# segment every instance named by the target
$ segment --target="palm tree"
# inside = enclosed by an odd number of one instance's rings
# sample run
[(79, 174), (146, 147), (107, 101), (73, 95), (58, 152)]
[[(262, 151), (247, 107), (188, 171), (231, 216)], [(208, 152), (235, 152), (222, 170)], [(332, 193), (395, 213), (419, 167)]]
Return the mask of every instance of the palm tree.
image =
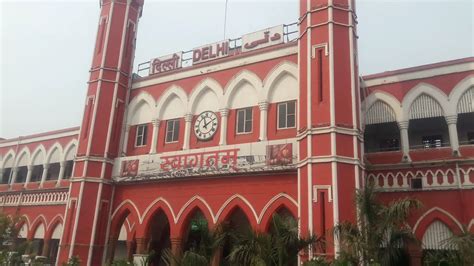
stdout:
[(405, 243), (416, 241), (411, 229), (406, 222), (408, 217), (413, 210), (421, 207), (421, 202), (415, 199), (407, 198), (397, 200), (385, 205), (378, 201), (373, 183), (367, 182), (363, 189), (359, 189), (356, 193), (356, 204), (358, 208), (358, 215), (357, 224), (347, 222), (343, 222), (335, 226), (334, 231), (335, 235), (339, 240), (341, 248), (341, 257), (354, 264), (362, 263), (364, 265), (374, 264), (387, 265), (399, 265), (400, 261), (404, 256), (404, 251), (403, 247)]
[(290, 216), (282, 216), (278, 214), (274, 214), (272, 218), (272, 227), (270, 233), (266, 233), (258, 232), (248, 229), (242, 233), (233, 234), (233, 248), (227, 259), (234, 265), (248, 265), (253, 266), (268, 265), (266, 266), (275, 265), (281, 266), (296, 265), (298, 253), (305, 248), (312, 244), (320, 243), (321, 239), (312, 236), (308, 238), (300, 238), (298, 232), (298, 225), (296, 220)]
[(226, 226), (220, 224), (216, 226), (214, 230), (209, 230), (207, 222), (205, 219), (197, 219), (190, 222), (192, 223), (193, 231), (197, 234), (196, 241), (192, 241), (187, 248), (182, 254), (173, 254), (170, 249), (164, 249), (162, 259), (166, 265), (187, 266), (206, 266), (210, 264), (216, 252), (223, 244), (228, 237), (228, 230)]
[(474, 265), (474, 233), (470, 232), (465, 225), (464, 225), (460, 233), (452, 236), (444, 241), (443, 246), (450, 248), (442, 251), (428, 251), (424, 258), (424, 264), (436, 266), (440, 265), (461, 266), (465, 266)]

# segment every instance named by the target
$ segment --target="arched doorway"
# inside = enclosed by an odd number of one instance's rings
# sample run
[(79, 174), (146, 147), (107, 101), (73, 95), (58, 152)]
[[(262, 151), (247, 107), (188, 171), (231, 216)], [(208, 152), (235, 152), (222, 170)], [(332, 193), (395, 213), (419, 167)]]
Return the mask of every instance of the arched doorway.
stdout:
[[(223, 226), (234, 236), (241, 234), (245, 234), (252, 230), (250, 223), (246, 215), (243, 210), (238, 207), (235, 207), (225, 221)], [(234, 248), (236, 239), (233, 237), (228, 237), (225, 241), (222, 248), (222, 256), (220, 256), (220, 265), (231, 265), (228, 260), (229, 256)]]
[(45, 231), (45, 227), (43, 223), (40, 223), (36, 228), (31, 245), (31, 250), (30, 254), (32, 254), (40, 256), (43, 254), (44, 241)]
[(290, 210), (283, 206), (277, 209), (277, 211), (273, 213), (272, 217), (269, 222), (267, 229), (271, 237), (273, 246), (278, 248), (276, 248), (278, 254), (278, 258), (282, 260), (285, 264), (290, 266), (297, 265), (299, 248), (298, 223), (293, 215)]
[(448, 240), (453, 237), (454, 234), (448, 226), (439, 220), (436, 220), (430, 224), (426, 230), (422, 238), (423, 258), (423, 262), (430, 265), (448, 265), (450, 264), (444, 260), (451, 254), (455, 254), (457, 247)]
[(120, 228), (119, 234), (115, 243), (114, 257), (113, 259), (114, 261), (121, 260), (130, 260), (127, 245), (127, 235), (126, 222), (124, 222)]
[(150, 222), (149, 231), (150, 239), (148, 248), (149, 254), (154, 254), (150, 256), (151, 265), (158, 266), (166, 265), (162, 259), (163, 250), (171, 248), (170, 235), (170, 224), (168, 219), (165, 213), (161, 210), (160, 210), (154, 214)]
[(49, 244), (49, 252), (48, 256), (50, 261), (52, 265), (55, 265), (56, 260), (58, 253), (60, 241), (61, 236), (63, 231), (63, 227), (61, 223), (58, 223), (54, 229), (52, 233), (51, 238)]
[(204, 215), (200, 209), (196, 209), (188, 220), (188, 224), (185, 228), (183, 234), (183, 252), (190, 250), (198, 250), (201, 244), (207, 245), (206, 241), (210, 241), (207, 239), (210, 235), (208, 223)]

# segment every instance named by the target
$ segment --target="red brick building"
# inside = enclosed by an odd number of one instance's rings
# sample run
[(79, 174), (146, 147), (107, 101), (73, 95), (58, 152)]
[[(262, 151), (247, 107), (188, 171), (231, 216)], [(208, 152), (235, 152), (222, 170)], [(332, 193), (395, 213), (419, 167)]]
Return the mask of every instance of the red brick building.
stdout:
[[(136, 33), (143, 5), (143, 0), (103, 0), (82, 123), (79, 127), (0, 141), (0, 207), (2, 212), (23, 217), (19, 238), (33, 240), (35, 252), (60, 263), (75, 255), (89, 265), (100, 265), (115, 258), (134, 257), (137, 261), (152, 250), (159, 251), (168, 246), (175, 252), (186, 248), (191, 219), (204, 216), (210, 227), (226, 220), (236, 226), (250, 225), (257, 230), (268, 231), (272, 213), (286, 213), (298, 220), (301, 234), (324, 234), (338, 222), (355, 220), (354, 192), (367, 178), (375, 182), (384, 201), (410, 196), (420, 199), (425, 206), (411, 217), (409, 222), (422, 245), (410, 250), (411, 264), (421, 264), (423, 249), (443, 249), (442, 240), (465, 226), (474, 232), (474, 68), (474, 57), (360, 77), (358, 73), (356, 18), (354, 0), (301, 0), (299, 23), (273, 27), (244, 36), (153, 59), (139, 66), (138, 75), (132, 73)], [(336, 239), (324, 252), (331, 256), (336, 255), (339, 248)], [(314, 257), (314, 250), (309, 250), (307, 256)]]

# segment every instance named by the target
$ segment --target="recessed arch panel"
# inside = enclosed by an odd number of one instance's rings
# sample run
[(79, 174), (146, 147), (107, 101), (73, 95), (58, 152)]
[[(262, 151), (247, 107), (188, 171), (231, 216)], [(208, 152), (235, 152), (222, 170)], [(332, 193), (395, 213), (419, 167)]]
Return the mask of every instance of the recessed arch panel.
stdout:
[(396, 116), (394, 111), (389, 105), (384, 102), (380, 100), (377, 100), (368, 110), (366, 113), (366, 119), (365, 121), (366, 125), (377, 124), (383, 123), (396, 122)]

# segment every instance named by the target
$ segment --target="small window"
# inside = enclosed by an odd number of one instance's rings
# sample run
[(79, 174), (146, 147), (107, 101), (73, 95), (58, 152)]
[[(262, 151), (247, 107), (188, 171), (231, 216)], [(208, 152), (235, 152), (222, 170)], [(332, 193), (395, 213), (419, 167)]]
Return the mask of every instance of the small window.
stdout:
[(295, 101), (291, 101), (289, 102), (279, 103), (277, 107), (278, 109), (278, 129), (293, 128), (296, 126), (296, 103)]
[(142, 124), (144, 125), (139, 125), (137, 126), (137, 130), (135, 146), (137, 147), (146, 145), (147, 137), (147, 128), (148, 128), (146, 124)]
[(253, 115), (252, 111), (252, 107), (248, 107), (250, 108), (246, 108), (237, 110), (237, 134), (241, 134), (248, 133), (252, 132), (252, 115)]
[(435, 148), (442, 147), (443, 143), (443, 140), (441, 135), (435, 135), (431, 136), (424, 136), (422, 139), (422, 143), (424, 148)]
[(169, 120), (167, 121), (166, 132), (166, 139), (165, 141), (166, 143), (177, 142), (179, 137), (180, 120), (179, 119), (175, 119), (173, 120)]

